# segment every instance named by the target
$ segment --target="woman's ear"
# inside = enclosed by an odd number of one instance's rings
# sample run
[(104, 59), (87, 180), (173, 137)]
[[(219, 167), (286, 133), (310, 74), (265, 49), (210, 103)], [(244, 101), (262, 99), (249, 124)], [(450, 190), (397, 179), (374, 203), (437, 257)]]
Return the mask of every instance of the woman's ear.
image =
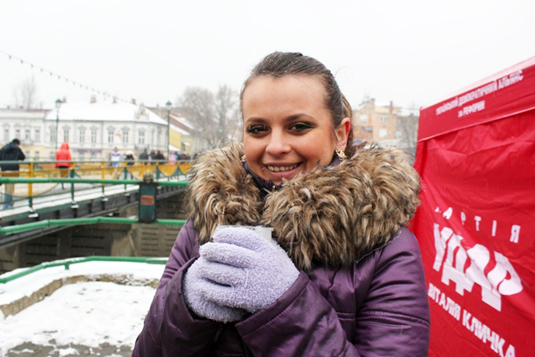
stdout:
[(351, 127), (351, 123), (350, 119), (346, 117), (342, 121), (340, 125), (335, 131), (336, 136), (337, 140), (336, 146), (336, 150), (340, 150), (345, 151), (350, 130), (352, 129)]

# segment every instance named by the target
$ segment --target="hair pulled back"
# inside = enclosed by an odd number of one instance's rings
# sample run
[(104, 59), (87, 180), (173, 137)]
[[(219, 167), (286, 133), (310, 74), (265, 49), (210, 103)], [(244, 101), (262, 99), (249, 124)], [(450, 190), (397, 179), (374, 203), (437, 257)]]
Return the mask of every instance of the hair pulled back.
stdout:
[[(245, 81), (240, 94), (240, 102), (243, 103), (243, 94), (248, 85), (254, 78), (262, 76), (270, 76), (278, 78), (288, 75), (308, 75), (317, 77), (323, 83), (326, 93), (325, 104), (331, 114), (333, 128), (338, 128), (341, 124), (342, 120), (347, 117), (352, 121), (352, 110), (350, 104), (342, 93), (332, 73), (320, 62), (314, 58), (306, 56), (300, 53), (288, 52), (273, 52), (265, 57), (263, 60), (254, 67), (249, 78)], [(346, 149), (345, 150), (348, 157), (352, 156), (355, 149), (352, 145), (353, 139), (353, 132), (350, 128)]]

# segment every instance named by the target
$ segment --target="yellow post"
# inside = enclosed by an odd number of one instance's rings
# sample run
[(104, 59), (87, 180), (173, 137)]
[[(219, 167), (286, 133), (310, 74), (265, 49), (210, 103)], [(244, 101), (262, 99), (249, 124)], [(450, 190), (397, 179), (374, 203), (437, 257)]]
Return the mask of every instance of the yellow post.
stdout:
[[(34, 178), (34, 162), (32, 161), (29, 166), (29, 176), (30, 178)], [(29, 197), (33, 197), (33, 185), (34, 184), (30, 183), (28, 185), (28, 195)]]
[[(103, 161), (101, 161), (101, 175), (102, 179), (105, 179), (105, 162)], [(105, 184), (103, 184), (101, 186), (103, 198), (105, 195)]]

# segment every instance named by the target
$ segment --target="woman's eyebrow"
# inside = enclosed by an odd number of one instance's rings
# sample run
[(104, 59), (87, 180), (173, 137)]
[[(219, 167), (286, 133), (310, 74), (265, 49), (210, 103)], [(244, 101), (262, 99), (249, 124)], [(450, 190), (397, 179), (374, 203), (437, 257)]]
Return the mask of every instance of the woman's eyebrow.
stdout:
[(284, 123), (286, 124), (294, 121), (297, 120), (301, 119), (303, 117), (311, 117), (307, 114), (303, 113), (299, 113), (290, 116), (284, 119)]
[(265, 122), (265, 120), (261, 118), (253, 117), (252, 118), (248, 118), (243, 121), (248, 123), (250, 122), (255, 123), (261, 123)]

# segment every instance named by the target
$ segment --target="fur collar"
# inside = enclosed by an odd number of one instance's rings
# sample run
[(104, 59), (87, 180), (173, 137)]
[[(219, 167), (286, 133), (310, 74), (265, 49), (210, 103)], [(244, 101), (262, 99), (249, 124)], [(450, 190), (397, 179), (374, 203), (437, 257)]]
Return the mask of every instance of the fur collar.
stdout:
[(273, 227), (278, 242), (288, 253), (298, 268), (308, 271), (319, 263), (330, 267), (349, 266), (376, 248), (387, 243), (403, 225), (407, 225), (412, 218), (419, 204), (419, 176), (410, 164), (403, 150), (373, 146), (366, 148), (359, 148), (354, 156), (338, 165), (330, 167), (318, 167), (285, 183), (280, 190), (272, 191), (263, 201), (250, 173), (246, 172), (240, 159), (244, 153), (242, 144), (233, 143), (223, 148), (212, 150), (201, 156), (192, 168), (187, 201), (188, 218), (192, 220), (201, 244), (208, 242), (217, 224), (260, 225)]

